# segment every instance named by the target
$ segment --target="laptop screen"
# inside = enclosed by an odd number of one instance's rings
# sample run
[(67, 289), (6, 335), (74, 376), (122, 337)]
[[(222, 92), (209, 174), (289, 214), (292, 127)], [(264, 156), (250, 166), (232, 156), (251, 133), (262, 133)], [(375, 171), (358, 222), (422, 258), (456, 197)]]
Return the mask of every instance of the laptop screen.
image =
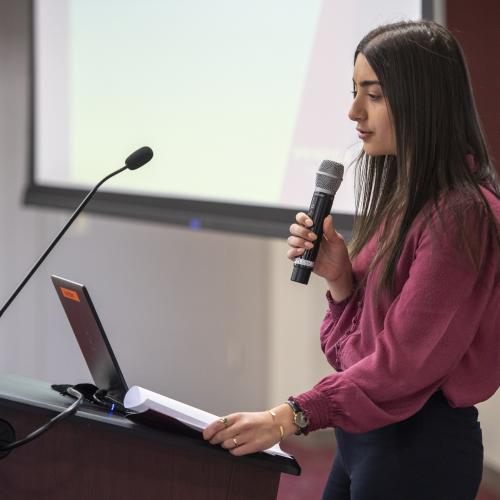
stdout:
[(78, 343), (93, 378), (95, 384), (99, 389), (107, 391), (107, 397), (122, 404), (125, 393), (128, 389), (126, 383), (92, 302), (89, 294), (84, 285), (67, 280), (57, 276), (52, 276), (51, 278)]

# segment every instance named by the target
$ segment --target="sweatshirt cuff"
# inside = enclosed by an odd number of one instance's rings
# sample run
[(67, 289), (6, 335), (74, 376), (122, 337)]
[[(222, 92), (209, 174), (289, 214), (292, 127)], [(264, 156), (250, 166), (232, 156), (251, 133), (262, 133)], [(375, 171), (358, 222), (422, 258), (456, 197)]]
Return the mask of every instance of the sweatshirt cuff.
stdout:
[(355, 292), (353, 291), (350, 296), (339, 302), (335, 301), (332, 297), (329, 289), (326, 293), (326, 298), (328, 302), (328, 306), (331, 313), (332, 319), (335, 324), (340, 318), (347, 305), (349, 304), (355, 295)]
[(332, 417), (340, 411), (333, 408), (328, 398), (320, 391), (314, 388), (299, 395), (291, 397), (298, 405), (310, 422), (308, 426), (302, 433), (306, 435), (310, 432), (323, 428), (332, 427)]

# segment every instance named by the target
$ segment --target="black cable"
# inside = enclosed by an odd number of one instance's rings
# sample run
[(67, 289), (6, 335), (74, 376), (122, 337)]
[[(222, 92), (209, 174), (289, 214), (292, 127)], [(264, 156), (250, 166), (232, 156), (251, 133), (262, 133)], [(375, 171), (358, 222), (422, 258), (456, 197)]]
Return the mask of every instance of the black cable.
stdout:
[(67, 395), (68, 393), (67, 389), (70, 387), (83, 394), (85, 402), (89, 402), (91, 406), (108, 410), (108, 414), (116, 414), (126, 416), (132, 411), (126, 409), (123, 405), (123, 400), (115, 398), (112, 393), (104, 389), (100, 389), (94, 385), (89, 383), (79, 383), (75, 385), (65, 384), (55, 384), (51, 385), (51, 388), (63, 395)]
[(25, 437), (21, 439), (0, 447), (0, 452), (9, 451), (28, 443), (47, 431), (55, 424), (61, 420), (75, 413), (83, 401), (84, 397), (82, 394), (72, 387), (67, 387), (67, 392), (78, 399), (70, 406), (60, 413), (58, 414), (41, 427), (32, 432)]
[(115, 413), (121, 415), (126, 415), (130, 412), (124, 407), (122, 402), (112, 397), (107, 391), (102, 389), (98, 389), (92, 396), (93, 401), (99, 405), (103, 406), (108, 409), (111, 413)]

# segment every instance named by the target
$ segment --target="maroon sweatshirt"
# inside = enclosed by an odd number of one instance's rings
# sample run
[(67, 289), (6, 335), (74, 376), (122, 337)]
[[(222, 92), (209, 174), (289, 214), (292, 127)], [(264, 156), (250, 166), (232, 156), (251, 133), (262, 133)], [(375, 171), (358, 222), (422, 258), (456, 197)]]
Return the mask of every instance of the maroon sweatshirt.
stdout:
[[(329, 362), (336, 371), (324, 378), (309, 391), (293, 397), (310, 419), (308, 431), (329, 427), (337, 427), (350, 432), (366, 432), (407, 418), (416, 413), (434, 392), (442, 390), (451, 407), (464, 407), (474, 405), (491, 397), (500, 385), (500, 255), (492, 237), (488, 236), (485, 217), (477, 219), (472, 202), (461, 201), (460, 205), (465, 233), (471, 242), (483, 242), (478, 271), (468, 253), (457, 248), (457, 239), (461, 233), (450, 211), (445, 208), (439, 213), (418, 216), (408, 234), (396, 269), (394, 293), (382, 295), (378, 302), (373, 293), (381, 272), (379, 268), (367, 272), (376, 250), (377, 236), (373, 238), (353, 261), (354, 280), (360, 285), (353, 295), (340, 303), (334, 302), (328, 292), (328, 309), (320, 331), (321, 346)], [(500, 222), (500, 201), (490, 191), (482, 189), (496, 218)]]

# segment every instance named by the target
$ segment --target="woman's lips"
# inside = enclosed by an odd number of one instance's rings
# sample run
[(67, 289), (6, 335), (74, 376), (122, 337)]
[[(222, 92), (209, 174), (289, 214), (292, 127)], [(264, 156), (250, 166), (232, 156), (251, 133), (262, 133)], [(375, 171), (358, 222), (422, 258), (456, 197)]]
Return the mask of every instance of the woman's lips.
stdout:
[(364, 140), (368, 138), (368, 137), (374, 133), (367, 131), (365, 131), (360, 129), (356, 129), (357, 133), (358, 133), (358, 137), (362, 140)]

